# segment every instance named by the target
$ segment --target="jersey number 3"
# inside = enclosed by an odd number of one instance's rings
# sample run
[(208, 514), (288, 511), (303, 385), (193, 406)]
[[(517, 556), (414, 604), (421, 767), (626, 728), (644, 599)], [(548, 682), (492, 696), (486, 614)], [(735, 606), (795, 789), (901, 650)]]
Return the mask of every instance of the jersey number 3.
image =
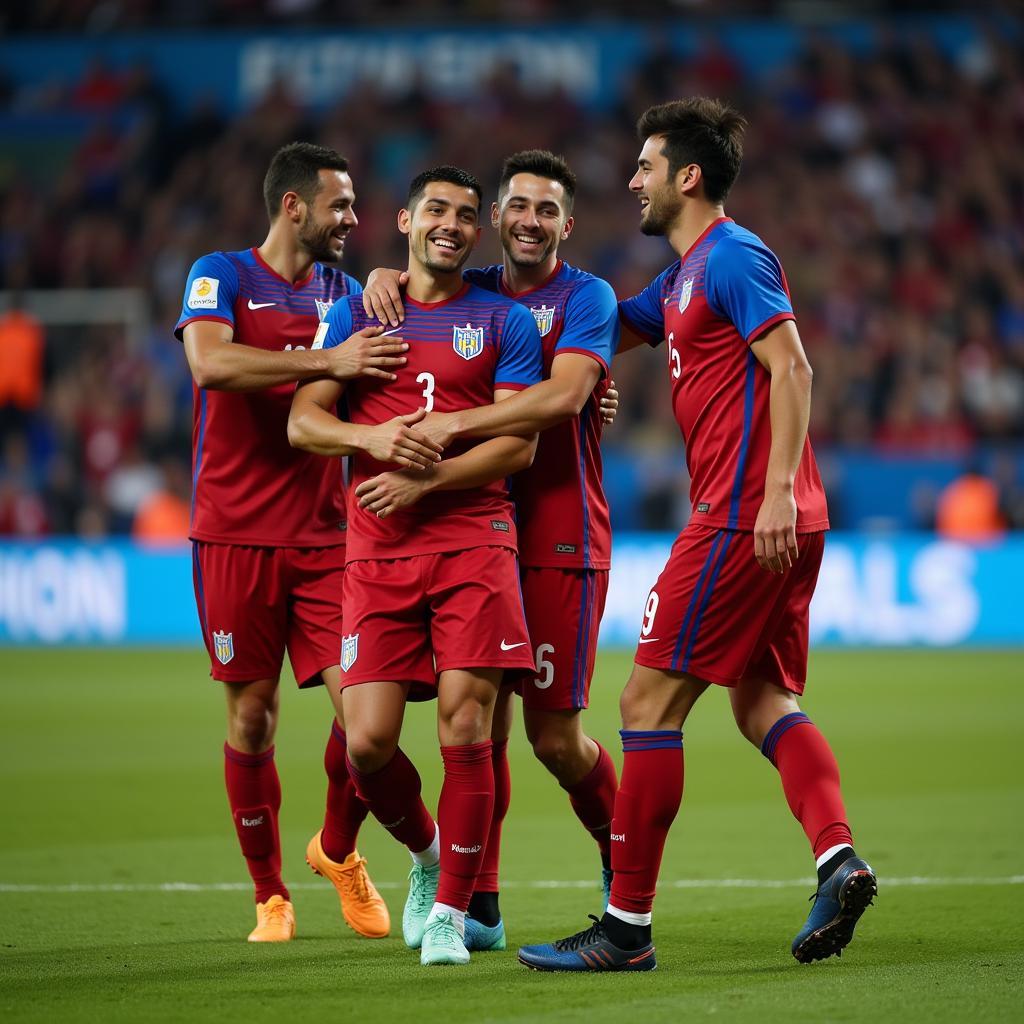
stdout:
[(431, 412), (434, 407), (434, 401), (435, 379), (432, 373), (424, 371), (419, 374), (416, 378), (416, 382), (423, 385), (423, 390), (422, 395), (426, 412)]

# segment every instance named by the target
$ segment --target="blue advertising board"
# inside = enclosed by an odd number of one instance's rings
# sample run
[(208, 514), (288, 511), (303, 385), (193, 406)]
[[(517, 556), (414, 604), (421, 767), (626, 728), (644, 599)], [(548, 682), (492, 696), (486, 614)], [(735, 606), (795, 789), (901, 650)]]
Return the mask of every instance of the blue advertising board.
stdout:
[[(1020, 582), (1024, 577), (1024, 535), (987, 546), (969, 546), (924, 535), (870, 536), (836, 533), (829, 538), (811, 614), (811, 643), (824, 646), (1024, 646), (1024, 616), (1020, 612)], [(193, 597), (189, 548), (146, 549), (124, 542), (85, 544), (70, 540), (27, 545), (0, 545), (0, 645), (38, 645), (201, 644)], [(665, 561), (673, 538), (668, 535), (622, 534), (615, 541), (610, 590), (601, 632), (602, 645), (631, 648), (635, 643), (646, 597)]]

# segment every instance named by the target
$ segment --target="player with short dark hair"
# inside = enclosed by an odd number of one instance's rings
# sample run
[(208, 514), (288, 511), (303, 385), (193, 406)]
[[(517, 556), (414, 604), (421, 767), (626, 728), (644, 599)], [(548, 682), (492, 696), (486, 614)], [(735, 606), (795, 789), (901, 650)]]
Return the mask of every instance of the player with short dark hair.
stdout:
[[(264, 184), (272, 223), (262, 246), (238, 252), (215, 252), (199, 258), (190, 270), (176, 335), (181, 340), (194, 378), (193, 497), (191, 530), (196, 599), (213, 678), (223, 681), (228, 710), (225, 777), (231, 811), (256, 892), (257, 924), (250, 941), (286, 941), (294, 934), (294, 913), (282, 878), (278, 815), (281, 797), (273, 746), (278, 717), (278, 681), (286, 649), (300, 688), (326, 683), (338, 711), (325, 756), (329, 790), (324, 828), (309, 844), (310, 863), (337, 886), (346, 921), (364, 936), (387, 935), (388, 911), (366, 874), (365, 863), (355, 850), (355, 838), (366, 811), (348, 776), (337, 667), (341, 620), (340, 595), (344, 563), (346, 514), (339, 462), (293, 451), (287, 443), (286, 428), (294, 382), (314, 377), (348, 379), (361, 375), (389, 379), (404, 360), (404, 346), (370, 328), (331, 352), (304, 350), (330, 305), (362, 289), (335, 265), (356, 222), (353, 186), (343, 157), (322, 147), (295, 142), (276, 153)], [(434, 449), (399, 419), (379, 440), (397, 466), (431, 462)]]
[(666, 236), (680, 258), (637, 296), (620, 304), (625, 344), (667, 342), (667, 365), (674, 409), (686, 445), (693, 511), (645, 605), (634, 668), (621, 698), (624, 763), (612, 827), (612, 891), (605, 913), (592, 927), (557, 942), (520, 948), (520, 961), (538, 970), (649, 970), (655, 966), (650, 914), (664, 845), (683, 793), (682, 725), (695, 702), (711, 683), (727, 686), (738, 728), (778, 769), (789, 806), (803, 827), (816, 857), (819, 885), (811, 915), (791, 946), (795, 957), (803, 963), (838, 953), (850, 942), (856, 923), (876, 891), (875, 873), (854, 853), (834, 756), (823, 736), (798, 706), (806, 681), (809, 605), (818, 573), (828, 521), (825, 495), (807, 436), (812, 375), (797, 332), (787, 282), (777, 259), (760, 239), (725, 216), (722, 202), (738, 172), (744, 120), (723, 103), (701, 98), (653, 107), (637, 125), (642, 148), (630, 188), (641, 202), (641, 230)]
[[(601, 397), (605, 392), (619, 331), (615, 294), (607, 283), (560, 260), (558, 246), (571, 234), (575, 176), (563, 159), (547, 151), (529, 149), (505, 160), (491, 219), (503, 246), (503, 264), (464, 273), (466, 281), (513, 299), (530, 310), (539, 328), (545, 380), (502, 403), (451, 413), (432, 413), (419, 428), (443, 446), (458, 437), (491, 437), (505, 432), (542, 431), (533, 465), (511, 479), (516, 506), (522, 588), (535, 663), (529, 672), (506, 675), (522, 695), (524, 724), (535, 754), (565, 789), (576, 816), (599, 844), (604, 888), (610, 887), (610, 827), (617, 780), (614, 763), (602, 746), (583, 731), (580, 712), (588, 706), (599, 626), (607, 591), (611, 552), (610, 516), (601, 481)], [(511, 794), (507, 747), (512, 721), (512, 686), (504, 686), (499, 696), (492, 730), (496, 799), (485, 855), (467, 917), (466, 942), (469, 949), (505, 949), (505, 931), (498, 904), (500, 837)], [(422, 483), (415, 473), (387, 473), (356, 491), (363, 507), (388, 510), (417, 501)], [(393, 275), (374, 273), (363, 296), (364, 307), (375, 303), (383, 316), (399, 312), (400, 296)]]
[[(382, 824), (409, 849), (414, 861), (402, 929), (408, 946), (420, 949), (423, 965), (465, 963), (464, 920), (483, 855), (494, 802), (491, 719), (503, 671), (529, 668), (533, 663), (518, 584), (515, 520), (504, 479), (532, 461), (537, 439), (527, 434), (452, 446), (438, 465), (418, 474), (427, 492), (414, 507), (391, 510), (350, 506), (341, 668), (350, 770), (359, 793)], [(291, 443), (325, 455), (352, 454), (352, 490), (390, 470), (363, 442), (360, 433), (407, 410), (450, 412), (500, 401), (541, 379), (541, 362), (534, 319), (516, 303), (463, 282), (461, 270), (479, 239), (480, 187), (475, 178), (456, 168), (439, 168), (418, 177), (397, 223), (409, 242), (407, 313), (401, 336), (408, 345), (407, 362), (393, 382), (319, 380), (297, 389), (289, 422)], [(418, 772), (397, 748), (407, 699), (435, 695), (438, 700), (438, 729), (445, 772), (438, 808), (439, 833), (421, 798)], [(333, 306), (314, 343), (331, 352), (346, 348), (353, 333), (371, 323), (357, 295)], [(344, 389), (348, 420), (339, 420), (333, 411)]]

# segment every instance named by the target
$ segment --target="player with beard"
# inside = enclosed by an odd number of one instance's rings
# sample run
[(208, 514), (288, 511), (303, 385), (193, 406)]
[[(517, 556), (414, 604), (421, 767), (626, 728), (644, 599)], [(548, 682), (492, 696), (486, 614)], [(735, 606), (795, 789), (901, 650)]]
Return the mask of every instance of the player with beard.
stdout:
[(786, 280), (778, 260), (759, 238), (726, 216), (722, 205), (740, 169), (745, 121), (736, 111), (713, 99), (696, 98), (652, 107), (638, 121), (639, 169), (628, 185), (641, 203), (641, 231), (666, 237), (679, 258), (641, 293), (619, 305), (626, 344), (667, 344), (666, 364), (675, 415), (685, 442), (693, 511), (645, 605), (634, 667), (621, 698), (623, 768), (612, 827), (613, 884), (605, 914), (590, 927), (563, 940), (519, 949), (520, 962), (538, 970), (645, 971), (655, 966), (651, 913), (664, 845), (683, 793), (683, 724), (696, 701), (712, 683), (728, 688), (736, 725), (778, 770), (788, 804), (811, 844), (819, 878), (814, 907), (790, 949), (804, 963), (839, 954), (878, 888), (873, 870), (854, 851), (835, 758), (825, 738), (798, 706), (807, 674), (808, 610), (819, 570), (828, 522), (825, 495), (807, 434), (812, 375), (798, 334)]
[[(534, 752), (566, 792), (574, 813), (599, 846), (605, 895), (611, 884), (610, 826), (617, 780), (613, 760), (600, 744), (583, 731), (581, 711), (588, 706), (600, 621), (607, 591), (611, 552), (610, 516), (601, 481), (601, 398), (608, 384), (608, 369), (618, 341), (618, 312), (614, 293), (607, 283), (562, 261), (558, 246), (571, 235), (576, 178), (564, 160), (545, 150), (516, 152), (505, 161), (490, 218), (503, 247), (503, 264), (464, 273), (467, 282), (513, 299), (531, 311), (540, 332), (545, 381), (499, 404), (449, 413), (432, 412), (419, 428), (445, 447), (458, 437), (490, 437), (507, 432), (542, 431), (533, 465), (511, 479), (516, 508), (522, 588), (535, 664), (529, 673), (505, 675), (522, 695), (524, 726)], [(505, 685), (497, 702), (492, 733), (495, 782), (495, 808), (483, 863), (466, 921), (466, 944), (469, 949), (505, 949), (506, 938), (498, 903), (501, 830), (511, 796), (507, 745), (513, 717), (513, 686)], [(359, 486), (360, 506), (387, 513), (417, 501), (426, 488), (421, 474), (389, 472)], [(394, 319), (403, 314), (398, 275), (392, 270), (371, 273), (362, 303)]]
[[(412, 854), (411, 886), (402, 925), (407, 945), (421, 948), (421, 964), (466, 964), (465, 916), (483, 856), (494, 803), (491, 729), (493, 709), (504, 670), (527, 670), (533, 663), (518, 584), (516, 525), (504, 478), (531, 463), (536, 437), (503, 436), (474, 445), (455, 443), (440, 463), (422, 474), (427, 492), (415, 506), (394, 511), (350, 506), (342, 650), (342, 681), (351, 774), (374, 815)], [(401, 329), (409, 358), (394, 382), (314, 380), (297, 388), (288, 426), (291, 442), (321, 455), (352, 454), (352, 489), (388, 470), (362, 439), (372, 425), (417, 408), (453, 412), (504, 400), (541, 379), (541, 361), (535, 320), (517, 303), (463, 281), (462, 268), (479, 239), (480, 184), (460, 168), (439, 167), (415, 177), (397, 224), (409, 243), (407, 314)], [(419, 773), (397, 748), (407, 699), (436, 694), (444, 778), (437, 811), (440, 836), (421, 799)], [(316, 345), (345, 349), (355, 331), (371, 322), (356, 295), (334, 305), (317, 335)], [(344, 390), (348, 421), (339, 420), (333, 411)]]
[[(182, 341), (194, 380), (192, 541), (196, 602), (213, 678), (223, 682), (227, 705), (227, 738), (224, 747), (225, 783), (238, 839), (256, 890), (257, 922), (249, 941), (288, 941), (294, 934), (294, 912), (282, 877), (278, 819), (281, 797), (273, 746), (278, 717), (278, 681), (286, 650), (300, 688), (326, 683), (337, 713), (325, 755), (328, 789), (324, 828), (308, 845), (310, 866), (336, 884), (346, 921), (360, 934), (377, 938), (389, 932), (388, 913), (354, 845), (367, 808), (357, 796), (347, 770), (338, 665), (346, 519), (340, 462), (292, 450), (286, 439), (287, 418), (295, 382), (315, 377), (393, 379), (407, 346), (369, 327), (334, 351), (304, 351), (331, 304), (362, 289), (336, 266), (356, 220), (353, 188), (346, 160), (334, 151), (307, 143), (292, 143), (274, 154), (263, 187), (271, 227), (262, 246), (238, 252), (215, 252), (199, 258), (191, 269), (175, 334)], [(428, 466), (438, 457), (434, 447), (409, 426), (417, 417), (404, 417), (377, 428), (368, 444), (380, 459), (401, 466)]]

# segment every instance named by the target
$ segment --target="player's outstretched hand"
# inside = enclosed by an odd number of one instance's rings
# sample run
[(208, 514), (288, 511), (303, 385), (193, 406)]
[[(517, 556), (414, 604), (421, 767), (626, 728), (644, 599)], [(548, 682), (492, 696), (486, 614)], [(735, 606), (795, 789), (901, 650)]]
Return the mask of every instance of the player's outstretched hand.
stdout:
[(408, 272), (401, 272), (386, 268), (376, 268), (368, 276), (362, 297), (364, 311), (369, 316), (375, 316), (381, 323), (397, 327), (404, 319), (404, 305), (402, 299), (402, 292), (409, 278)]
[(355, 492), (359, 500), (359, 505), (379, 518), (385, 518), (397, 510), (413, 505), (427, 490), (428, 483), (425, 472), (393, 471), (380, 474), (361, 483)]
[(759, 565), (767, 571), (782, 574), (792, 567), (799, 555), (799, 551), (795, 529), (797, 514), (797, 507), (791, 490), (767, 492), (756, 519), (754, 531), (754, 554)]
[(384, 328), (380, 326), (365, 327), (351, 336), (342, 344), (327, 350), (329, 365), (328, 374), (336, 380), (346, 380), (362, 376), (372, 376), (387, 380), (396, 380), (396, 374), (387, 368), (403, 366), (407, 361), (403, 353), (409, 348), (400, 336), (381, 336)]
[(609, 427), (614, 421), (617, 415), (619, 406), (619, 394), (614, 380), (610, 380), (609, 385), (604, 395), (600, 400), (600, 411), (602, 424)]
[(363, 448), (371, 457), (380, 462), (396, 464), (401, 467), (422, 470), (430, 467), (441, 460), (442, 447), (413, 427), (424, 419), (425, 409), (420, 409), (415, 412), (395, 417), (381, 424), (365, 428)]

